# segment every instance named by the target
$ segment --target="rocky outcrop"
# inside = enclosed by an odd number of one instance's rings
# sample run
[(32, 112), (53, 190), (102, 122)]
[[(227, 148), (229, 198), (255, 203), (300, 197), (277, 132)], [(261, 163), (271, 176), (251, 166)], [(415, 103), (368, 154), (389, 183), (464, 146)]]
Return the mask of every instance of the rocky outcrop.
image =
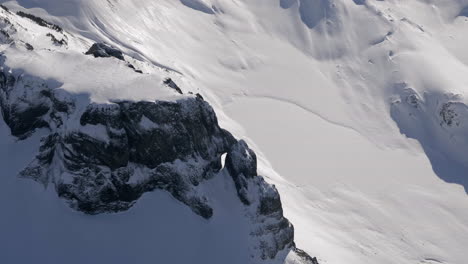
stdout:
[[(245, 207), (245, 216), (251, 223), (250, 238), (252, 242), (252, 257), (260, 261), (276, 259), (280, 252), (294, 252), (305, 263), (317, 264), (304, 252), (296, 249), (294, 242), (294, 227), (284, 216), (279, 194), (276, 188), (257, 174), (257, 160), (255, 154), (244, 141), (235, 139), (230, 133), (220, 127), (214, 109), (199, 95), (182, 95), (182, 90), (169, 78), (160, 84), (179, 93), (174, 101), (119, 101), (103, 104), (90, 103), (90, 98), (84, 100), (60, 88), (62, 84), (32, 76), (19, 69), (10, 69), (5, 63), (5, 57), (0, 56), (0, 111), (13, 136), (22, 141), (37, 132), (43, 137), (36, 156), (26, 168), (20, 172), (20, 177), (32, 179), (47, 186), (54, 187), (58, 195), (74, 209), (87, 214), (109, 213), (127, 210), (144, 194), (158, 189), (166, 191), (179, 201), (187, 206), (196, 214), (208, 220), (217, 213), (210, 204), (209, 194), (203, 188), (207, 180), (228, 173), (234, 183), (239, 201)], [(105, 44), (96, 44), (86, 53), (99, 57), (114, 57), (123, 60), (123, 53)], [(15, 29), (9, 21), (4, 20), (2, 26), (6, 42), (15, 41), (11, 37)], [(223, 154), (227, 154), (224, 169), (221, 161)]]
[(47, 33), (46, 36), (50, 37), (51, 40), (54, 45), (59, 46), (67, 45), (68, 44), (66, 40), (67, 39), (61, 38), (63, 39), (58, 40), (55, 35), (51, 33)]
[(166, 78), (163, 82), (164, 84), (170, 88), (174, 89), (177, 93), (182, 94), (183, 94), (183, 93), (179, 86), (170, 78)]
[[(5, 44), (9, 44), (13, 42), (11, 36), (17, 32), (17, 30), (16, 28), (7, 17), (1, 17), (0, 20), (0, 43)], [(6, 12), (10, 15), (10, 11), (4, 9), (4, 12)]]
[(258, 248), (262, 259), (273, 259), (278, 252), (286, 248), (294, 248), (294, 231), (293, 227), (285, 217), (284, 219), (281, 201), (278, 192), (275, 187), (265, 182), (263, 178), (257, 175), (257, 161), (255, 153), (249, 148), (245, 142), (241, 140), (235, 143), (231, 148), (226, 157), (226, 167), (235, 184), (239, 198), (245, 205), (251, 207), (251, 214), (250, 216), (253, 221), (251, 234), (259, 238)]
[[(24, 11), (18, 11), (16, 14), (21, 17), (26, 18), (34, 22), (40, 26), (52, 29), (53, 30), (62, 33), (63, 31), (63, 29), (59, 26), (55, 24), (48, 22), (41, 18), (31, 14), (23, 12)], [(4, 9), (7, 11), (8, 11), (8, 9)]]
[(113, 57), (118, 59), (124, 61), (124, 57), (122, 51), (119, 50), (107, 44), (103, 43), (96, 43), (91, 46), (91, 48), (84, 54), (88, 55), (92, 55), (97, 58), (104, 58)]
[(16, 76), (5, 69), (0, 73), (0, 106), (2, 110), (2, 115), (4, 120), (11, 130), (11, 134), (21, 139), (26, 138), (37, 129), (42, 128), (49, 128), (52, 122), (59, 127), (63, 122), (59, 113), (67, 113), (70, 109), (72, 102), (59, 101), (44, 82), (39, 80), (38, 78), (28, 77), (21, 75)]
[[(126, 62), (124, 55), (124, 53), (120, 50), (109, 45), (104, 43), (94, 43), (90, 48), (85, 54), (94, 56), (96, 58), (115, 58), (121, 61)], [(51, 37), (52, 42), (56, 45), (58, 46), (67, 45), (67, 43), (66, 39), (59, 40), (54, 37)], [(143, 72), (142, 70), (138, 69), (132, 64), (128, 62), (127, 61), (127, 66), (137, 73), (142, 74)], [(171, 88), (173, 88), (172, 85)]]
[[(225, 167), (235, 184), (239, 199), (247, 208), (247, 215), (252, 222), (251, 234), (257, 242), (255, 248), (263, 260), (275, 258), (279, 251), (295, 248), (293, 226), (283, 215), (280, 197), (275, 187), (265, 182), (263, 178), (257, 175), (257, 163), (255, 154), (244, 141), (238, 141), (228, 132), (219, 127), (215, 113), (206, 101), (196, 96), (188, 97), (172, 102), (161, 101), (151, 102), (116, 102), (112, 104), (89, 104), (81, 113), (73, 100), (52, 90), (40, 79), (23, 75), (17, 76), (4, 69), (0, 74), (0, 105), (4, 119), (16, 137), (23, 140), (39, 129), (47, 129), (47, 135), (43, 140), (35, 160), (20, 173), (22, 177), (30, 178), (46, 185), (53, 183), (59, 196), (67, 200), (72, 208), (90, 214), (128, 210), (144, 193), (159, 189), (167, 191), (202, 217), (208, 219), (215, 214), (205, 194), (198, 190), (204, 181), (214, 177), (222, 169), (221, 156), (227, 152)], [(79, 115), (75, 124), (70, 117)]]
[[(53, 181), (60, 197), (67, 198), (73, 208), (90, 214), (126, 210), (144, 193), (156, 189), (163, 189), (168, 191), (177, 199), (191, 207), (194, 212), (206, 218), (212, 217), (212, 210), (202, 195), (195, 195), (197, 186), (221, 169), (221, 155), (226, 152), (235, 140), (230, 134), (218, 126), (216, 117), (211, 107), (203, 100), (195, 97), (173, 102), (119, 102), (107, 105), (89, 105), (83, 113), (74, 112), (74, 102), (60, 101), (45, 84), (35, 83), (43, 88), (35, 92), (27, 91), (33, 84), (28, 80), (29, 85), (14, 85), (30, 79), (26, 77), (19, 78), (4, 72), (0, 76), (2, 80), (2, 110), (4, 118), (14, 135), (21, 139), (27, 137), (39, 128), (47, 128), (51, 133), (43, 139), (39, 156), (20, 174), (46, 184)], [(65, 118), (72, 114), (80, 114), (79, 124), (71, 124), (69, 120), (66, 128), (62, 127)], [(13, 90), (19, 87), (24, 89), (16, 99), (13, 95)]]
[(460, 126), (461, 122), (460, 118), (459, 117), (459, 112), (464, 113), (462, 112), (466, 112), (466, 108), (468, 108), (463, 103), (455, 102), (447, 102), (442, 105), (439, 114), (441, 119), (440, 123), (442, 127), (444, 125), (449, 127), (454, 126)]

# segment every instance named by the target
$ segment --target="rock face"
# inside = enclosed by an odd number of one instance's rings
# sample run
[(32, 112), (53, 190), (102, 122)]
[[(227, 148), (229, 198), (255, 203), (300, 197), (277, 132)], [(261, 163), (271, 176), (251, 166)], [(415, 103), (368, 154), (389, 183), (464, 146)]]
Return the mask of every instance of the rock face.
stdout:
[[(200, 98), (189, 98), (174, 102), (122, 102), (106, 105), (89, 105), (83, 113), (76, 113), (74, 100), (59, 99), (53, 90), (40, 80), (26, 76), (15, 76), (3, 70), (0, 74), (0, 104), (5, 122), (10, 127), (12, 135), (24, 139), (40, 128), (47, 128), (50, 134), (42, 140), (39, 156), (20, 174), (24, 176), (46, 184), (53, 181), (59, 195), (68, 200), (73, 208), (91, 214), (105, 212), (127, 210), (144, 193), (157, 188), (167, 190), (177, 199), (191, 207), (194, 212), (206, 218), (212, 217), (212, 210), (206, 202), (204, 197), (193, 195), (194, 190), (202, 181), (211, 177), (221, 169), (221, 154), (226, 153), (235, 140), (229, 133), (218, 126), (216, 117), (211, 107)], [(80, 115), (79, 124), (71, 124), (67, 119), (74, 114)], [(63, 127), (63, 122), (69, 122), (67, 128)]]
[[(62, 84), (32, 76), (22, 70), (8, 68), (5, 55), (0, 57), (0, 109), (4, 120), (13, 135), (21, 141), (36, 133), (43, 136), (38, 153), (28, 166), (19, 173), (21, 177), (32, 179), (47, 186), (52, 185), (60, 197), (67, 201), (72, 208), (87, 214), (107, 213), (128, 210), (145, 193), (158, 189), (167, 191), (176, 199), (187, 206), (196, 214), (208, 220), (216, 213), (202, 188), (205, 181), (220, 175), (220, 171), (227, 172), (234, 182), (239, 200), (245, 207), (246, 217), (251, 221), (252, 252), (260, 260), (271, 260), (276, 258), (280, 252), (294, 251), (303, 263), (316, 263), (306, 253), (295, 248), (293, 225), (284, 217), (279, 192), (257, 174), (257, 162), (255, 154), (243, 140), (238, 141), (227, 131), (220, 128), (214, 109), (199, 95), (178, 95), (177, 99), (170, 101), (121, 101), (99, 104), (84, 100), (60, 88)], [(123, 53), (104, 44), (96, 44), (86, 53), (99, 57), (115, 57), (123, 60)], [(14, 42), (15, 27), (5, 18), (2, 24), (3, 43)], [(180, 89), (172, 80), (164, 83), (168, 89)], [(221, 156), (226, 153), (226, 167), (222, 168)]]
[(123, 53), (119, 50), (108, 45), (104, 43), (96, 43), (91, 46), (91, 48), (84, 54), (88, 55), (92, 55), (97, 58), (100, 57), (105, 58), (109, 57), (113, 57), (123, 61), (124, 59)]
[[(260, 253), (263, 260), (272, 259), (282, 250), (295, 248), (293, 226), (283, 215), (280, 197), (275, 187), (267, 183), (257, 173), (256, 155), (243, 140), (238, 141), (228, 132), (220, 128), (214, 110), (200, 97), (190, 97), (173, 102), (117, 102), (113, 104), (89, 104), (82, 113), (77, 109), (75, 101), (52, 90), (42, 80), (24, 75), (16, 76), (4, 68), (0, 75), (0, 105), (4, 119), (10, 128), (12, 134), (20, 139), (26, 138), (41, 128), (47, 131), (35, 160), (20, 173), (21, 177), (30, 178), (46, 185), (53, 182), (59, 196), (67, 200), (72, 208), (90, 214), (128, 210), (144, 193), (159, 189), (167, 191), (202, 217), (208, 219), (215, 214), (204, 194), (198, 191), (198, 187), (206, 180), (212, 178), (222, 169), (221, 156), (226, 153), (226, 169), (234, 181), (239, 199), (248, 209), (248, 215), (252, 222), (251, 235), (259, 239), (256, 248)], [(80, 116), (76, 124), (69, 117)]]
[(171, 78), (168, 78), (164, 80), (163, 83), (169, 87), (175, 90), (177, 93), (182, 94), (183, 94), (182, 90), (180, 88)]
[(239, 198), (245, 205), (251, 208), (251, 218), (254, 219), (252, 235), (260, 238), (259, 251), (260, 249), (262, 259), (273, 259), (278, 252), (286, 248), (294, 248), (294, 231), (293, 227), (285, 217), (284, 219), (281, 201), (278, 192), (275, 187), (265, 182), (263, 178), (257, 175), (257, 162), (255, 153), (249, 148), (245, 142), (241, 140), (233, 144), (226, 158), (226, 167), (233, 179), (236, 187)]
[[(52, 29), (53, 30), (59, 32), (63, 32), (63, 29), (59, 26), (48, 22), (41, 18), (25, 12), (20, 11), (16, 13), (17, 15), (28, 19), (34, 22), (40, 26)], [(5, 10), (6, 11), (10, 11), (9, 10), (4, 8)]]
[(194, 212), (205, 218), (211, 217), (213, 213), (204, 196), (195, 194), (195, 187), (221, 169), (220, 157), (234, 140), (228, 133), (217, 126), (216, 117), (207, 103), (199, 99), (193, 98), (174, 102), (121, 102), (114, 105), (91, 105), (81, 115), (79, 128), (74, 131), (53, 131), (43, 142), (40, 153), (35, 161), (21, 174), (47, 183), (55, 166), (59, 166), (63, 168), (60, 174), (53, 175), (58, 194), (70, 201), (72, 207), (90, 214), (113, 211), (127, 210), (143, 193), (157, 189), (167, 190), (177, 199), (189, 206)]

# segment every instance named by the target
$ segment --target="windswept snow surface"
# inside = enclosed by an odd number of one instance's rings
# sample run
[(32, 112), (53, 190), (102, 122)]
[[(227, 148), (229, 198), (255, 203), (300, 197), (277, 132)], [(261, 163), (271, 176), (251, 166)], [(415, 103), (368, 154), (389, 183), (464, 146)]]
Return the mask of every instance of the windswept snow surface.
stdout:
[(356, 131), (328, 122), (320, 117), (295, 105), (267, 98), (239, 98), (227, 106), (228, 112), (246, 128), (246, 132), (268, 158), (280, 175), (287, 175), (287, 184), (280, 179), (272, 179), (279, 187), (286, 213), (296, 226), (296, 240), (299, 245), (304, 245), (307, 251), (318, 256), (325, 263), (432, 263), (429, 259), (438, 260), (443, 263), (463, 263), (466, 256), (467, 226), (468, 221), (466, 196), (462, 187), (445, 183), (434, 174), (427, 158), (413, 141), (412, 149), (394, 148), (379, 148)]
[[(23, 8), (62, 26), (68, 32), (84, 41), (75, 47), (80, 52), (93, 41), (105, 41), (123, 50), (126, 55), (140, 61), (143, 68), (150, 72), (153, 66), (165, 69), (176, 78), (184, 91), (200, 92), (216, 109), (222, 125), (242, 137), (249, 137), (259, 155), (262, 175), (267, 175), (280, 191), (286, 215), (295, 226), (298, 246), (319, 257), (321, 263), (465, 264), (468, 241), (468, 198), (466, 193), (468, 168), (468, 116), (466, 95), (468, 91), (468, 20), (467, 16), (468, 0), (293, 0), (136, 0), (130, 1), (66, 0), (19, 0), (2, 2), (16, 11)], [(28, 189), (21, 192), (1, 191), (4, 215), (19, 214), (22, 221), (2, 222), (1, 227), (9, 230), (7, 241), (26, 230), (30, 238), (27, 245), (14, 239), (6, 252), (31, 248), (48, 243), (56, 246), (56, 251), (64, 248), (64, 240), (85, 236), (80, 232), (86, 225), (96, 231), (76, 247), (80, 254), (103, 256), (109, 251), (123, 252), (122, 243), (134, 243), (140, 234), (152, 240), (160, 228), (139, 220), (151, 206), (167, 206), (168, 196), (158, 194), (151, 195), (127, 213), (91, 218), (72, 213), (81, 223), (66, 225), (71, 213), (55, 215), (57, 208), (41, 211), (25, 209), (31, 214), (24, 216), (21, 209), (43, 199), (35, 184), (14, 178), (23, 163), (13, 165), (2, 145), (1, 166), (9, 168), (3, 178), (5, 190)], [(79, 88), (99, 102), (115, 97), (115, 90)], [(51, 225), (57, 225), (64, 230), (76, 232), (66, 236), (47, 234)], [(176, 219), (190, 216), (188, 209), (172, 205)], [(204, 235), (203, 223), (183, 220)], [(70, 90), (78, 92), (79, 79), (68, 78)], [(140, 100), (146, 93), (142, 84), (137, 95)], [(132, 224), (145, 232), (132, 234)], [(51, 257), (51, 253), (37, 251), (37, 256)], [(59, 56), (50, 67), (64, 63)], [(109, 248), (99, 252), (94, 246), (100, 248), (108, 242)], [(136, 96), (130, 90), (118, 96)], [(218, 244), (220, 238), (216, 235), (211, 244)], [(26, 149), (18, 154), (28, 159)], [(218, 253), (232, 255), (235, 264), (234, 251)], [(42, 224), (30, 225), (37, 217)], [(121, 231), (129, 236), (114, 237)], [(12, 139), (2, 135), (2, 143)], [(214, 233), (230, 227), (220, 226)], [(61, 206), (51, 201), (48, 207)], [(158, 95), (153, 92), (148, 95), (151, 99)], [(112, 222), (118, 232), (107, 225)], [(9, 201), (21, 202), (17, 207)], [(31, 71), (41, 71), (31, 65)]]

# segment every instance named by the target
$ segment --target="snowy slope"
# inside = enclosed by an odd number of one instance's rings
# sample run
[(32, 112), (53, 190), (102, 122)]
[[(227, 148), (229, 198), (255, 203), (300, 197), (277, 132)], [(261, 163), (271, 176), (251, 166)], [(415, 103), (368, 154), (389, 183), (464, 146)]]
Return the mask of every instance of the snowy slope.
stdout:
[[(468, 1), (460, 0), (425, 1), (419, 0), (360, 1), (356, 0), (284, 0), (276, 1), (254, 0), (162, 0), (158, 1), (19, 0), (3, 2), (12, 9), (25, 9), (61, 26), (82, 41), (69, 46), (81, 53), (95, 41), (105, 41), (123, 50), (126, 55), (141, 61), (137, 63), (144, 72), (153, 73), (139, 81), (138, 90), (114, 90), (112, 83), (100, 91), (91, 80), (85, 87), (68, 87), (69, 91), (90, 93), (93, 101), (100, 102), (112, 99), (153, 99), (162, 93), (145, 89), (162, 67), (187, 92), (201, 93), (215, 108), (222, 126), (242, 138), (249, 137), (259, 157), (261, 174), (269, 176), (269, 181), (276, 184), (281, 194), (286, 215), (296, 227), (297, 243), (313, 255), (317, 255), (321, 263), (465, 263), (464, 248), (468, 242), (467, 155), (467, 117), (468, 57), (465, 51), (468, 41)], [(52, 73), (57, 80), (72, 70), (61, 66), (60, 61), (69, 58), (57, 57), (51, 72), (26, 61), (17, 60), (9, 62), (12, 67), (22, 67), (42, 77)], [(136, 83), (122, 75), (126, 68), (122, 66), (122, 72), (109, 74), (116, 76), (115, 83)], [(78, 75), (75, 80), (63, 79), (63, 83), (78, 83), (86, 78)], [(86, 67), (86, 61), (75, 72), (81, 75)]]

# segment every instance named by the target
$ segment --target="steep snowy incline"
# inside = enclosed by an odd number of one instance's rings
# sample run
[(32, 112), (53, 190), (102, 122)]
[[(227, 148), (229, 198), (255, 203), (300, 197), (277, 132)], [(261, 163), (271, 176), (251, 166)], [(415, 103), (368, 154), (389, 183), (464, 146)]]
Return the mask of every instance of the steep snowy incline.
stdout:
[[(290, 181), (285, 184), (281, 179), (273, 180), (277, 185), (282, 196), (286, 214), (295, 222), (297, 242), (309, 252), (330, 263), (432, 263), (429, 259), (438, 260), (444, 263), (463, 263), (466, 255), (463, 245), (468, 242), (467, 227), (468, 220), (466, 196), (462, 186), (446, 184), (433, 173), (429, 161), (414, 141), (414, 150), (378, 148), (364, 137), (351, 129), (331, 124), (314, 114), (291, 104), (263, 98), (238, 98), (226, 107), (228, 113), (245, 127), (245, 131), (269, 159), (275, 169)], [(275, 176), (273, 172), (263, 174)]]
[[(167, 72), (187, 92), (200, 93), (212, 104), (219, 116), (221, 125), (241, 137), (249, 136), (259, 157), (259, 171), (277, 185), (283, 197), (286, 214), (296, 226), (298, 242), (325, 263), (381, 263), (426, 264), (440, 263), (465, 264), (464, 247), (468, 241), (467, 153), (468, 123), (467, 101), (468, 77), (468, 57), (465, 51), (468, 44), (468, 0), (271, 0), (158, 0), (108, 1), (86, 0), (17, 0), (3, 2), (13, 9), (26, 9), (59, 25), (82, 40), (80, 46), (89, 46), (94, 42), (106, 42), (119, 48), (146, 73)], [(98, 101), (113, 95), (107, 87)], [(131, 90), (122, 96), (134, 96)], [(145, 90), (137, 94), (145, 97)]]

